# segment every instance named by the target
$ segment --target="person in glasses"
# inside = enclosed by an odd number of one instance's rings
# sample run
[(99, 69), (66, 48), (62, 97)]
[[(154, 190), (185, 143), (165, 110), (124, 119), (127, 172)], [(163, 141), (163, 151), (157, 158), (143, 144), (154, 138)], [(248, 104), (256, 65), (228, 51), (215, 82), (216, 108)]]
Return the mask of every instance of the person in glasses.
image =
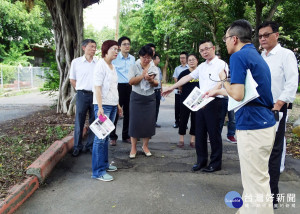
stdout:
[(269, 162), (270, 185), (272, 194), (274, 194), (273, 203), (274, 210), (278, 208), (278, 203), (277, 196), (279, 192), (278, 185), (280, 174), (280, 168), (281, 162), (285, 139), (284, 135), (285, 135), (287, 111), (289, 104), (294, 101), (298, 85), (298, 70), (296, 57), (292, 51), (282, 47), (278, 42), (279, 34), (279, 27), (278, 23), (271, 21), (267, 21), (258, 26), (259, 34), (258, 32), (260, 45), (264, 49), (261, 55), (267, 63), (271, 72), (271, 87), (274, 105), (273, 110), (277, 110), (283, 113), (283, 116), (281, 120), (277, 131), (273, 148), (271, 154)]
[(162, 73), (160, 67), (158, 66), (160, 62), (160, 57), (158, 53), (155, 53), (153, 57), (153, 60), (154, 64), (157, 68), (159, 72), (159, 77), (158, 86), (154, 88), (154, 89), (156, 96), (156, 124), (156, 128), (162, 128), (160, 127), (162, 126), (157, 123), (159, 111), (161, 97), (162, 87)]
[(93, 100), (93, 94), (92, 90), (93, 84), (93, 71), (98, 60), (94, 57), (96, 50), (96, 42), (91, 39), (85, 39), (82, 43), (82, 48), (84, 52), (83, 56), (75, 59), (72, 61), (70, 71), (70, 81), (71, 85), (75, 88), (77, 92), (76, 97), (76, 112), (75, 119), (74, 142), (74, 146), (72, 156), (76, 157), (83, 151), (88, 151), (92, 152), (94, 138), (94, 134), (89, 128), (87, 142), (84, 147), (82, 143), (82, 138), (83, 130), (86, 118), (87, 112), (89, 112), (89, 124), (93, 123), (94, 119)]
[[(195, 121), (196, 113), (192, 111), (187, 107), (183, 104), (184, 101), (195, 87), (199, 87), (199, 81), (198, 79), (194, 79), (179, 87), (180, 91), (181, 89), (180, 102), (180, 113), (179, 128), (178, 132), (180, 137), (179, 142), (176, 147), (183, 148), (184, 146), (184, 136), (186, 133), (186, 129), (189, 119), (190, 117), (191, 119), (190, 131), (189, 133), (191, 137), (190, 138), (190, 147), (195, 148)], [(196, 55), (194, 54), (190, 54), (187, 59), (188, 64), (189, 68), (181, 72), (181, 73), (178, 77), (178, 81), (185, 76), (188, 75), (196, 69), (198, 65), (198, 60)]]
[[(247, 71), (249, 69), (254, 79), (258, 85), (256, 89), (260, 96), (243, 106), (235, 112), (236, 120), (236, 130), (238, 152), (239, 156), (243, 189), (243, 194), (242, 198), (244, 202), (243, 206), (236, 212), (240, 214), (247, 213), (255, 213), (260, 214), (269, 213), (273, 213), (272, 197), (270, 201), (271, 194), (269, 181), (268, 164), (273, 145), (275, 138), (275, 120), (274, 115), (271, 110), (273, 107), (273, 102), (271, 88), (271, 75), (270, 70), (267, 64), (257, 51), (251, 42), (252, 34), (252, 28), (249, 22), (245, 20), (237, 20), (232, 23), (228, 29), (223, 39), (226, 44), (228, 53), (231, 54), (230, 61), (230, 68), (231, 78), (230, 82), (225, 81), (224, 86), (229, 96), (238, 101), (243, 100), (245, 95), (245, 86)], [(254, 198), (260, 195), (262, 200), (244, 200), (248, 197)], [(227, 75), (222, 71), (219, 78), (226, 79)]]
[[(178, 82), (178, 77), (182, 71), (183, 71), (189, 68), (188, 63), (187, 65), (187, 61), (188, 53), (186, 52), (181, 52), (180, 55), (180, 61), (181, 65), (177, 66), (173, 74), (173, 78), (176, 84), (177, 80)], [(174, 91), (175, 93), (175, 122), (173, 126), (173, 128), (177, 128), (179, 127), (180, 115), (180, 95), (181, 91), (179, 89), (175, 89)]]
[(151, 46), (147, 45), (141, 48), (139, 52), (139, 60), (136, 61), (135, 65), (131, 66), (128, 74), (129, 84), (132, 85), (132, 91), (130, 97), (130, 110), (129, 131), (129, 135), (131, 138), (131, 149), (129, 157), (131, 158), (135, 158), (137, 153), (137, 139), (141, 138), (143, 142), (142, 150), (147, 157), (153, 156), (149, 150), (148, 145), (149, 140), (151, 136), (155, 135), (156, 113), (156, 97), (154, 92), (154, 88), (158, 85), (159, 76), (157, 67), (154, 64), (152, 60), (153, 56), (153, 51)]
[[(221, 131), (219, 127), (221, 118), (222, 100), (223, 95), (217, 95), (214, 100), (209, 103), (201, 109), (196, 112), (195, 141), (195, 145), (197, 157), (197, 163), (192, 167), (192, 171), (197, 171), (201, 169), (204, 172), (213, 172), (221, 170), (222, 160), (222, 144)], [(199, 88), (205, 93), (211, 90), (215, 90), (217, 89), (223, 91), (226, 95), (224, 89), (219, 89), (220, 83), (219, 73), (224, 71), (224, 69), (228, 71), (228, 67), (226, 63), (215, 55), (215, 47), (210, 40), (204, 40), (200, 42), (199, 51), (201, 55), (206, 61), (200, 64), (194, 71), (180, 79), (180, 80), (162, 93), (165, 96), (172, 92), (176, 88), (185, 84), (194, 79), (199, 79)], [(207, 132), (209, 134), (211, 149), (210, 162), (207, 166), (208, 161)]]
[[(113, 40), (107, 40), (103, 42), (101, 49), (102, 55), (102, 59), (99, 60), (94, 70), (93, 80), (94, 82), (93, 92), (94, 92), (93, 100), (95, 117), (97, 119), (100, 115), (104, 117), (108, 117), (112, 121), (114, 121), (117, 113), (122, 114), (122, 108), (118, 105), (119, 101), (118, 90), (118, 78), (116, 70), (111, 61), (117, 58), (118, 52), (118, 43)], [(117, 170), (117, 166), (109, 165), (108, 158), (108, 147), (109, 139), (108, 135), (105, 139), (100, 139), (95, 135), (93, 146), (92, 159), (92, 178), (103, 181), (112, 181), (113, 177), (106, 172), (112, 172)]]
[[(131, 90), (131, 86), (129, 83), (128, 75), (130, 66), (135, 64), (135, 57), (130, 54), (129, 55), (131, 42), (130, 38), (124, 36), (118, 39), (118, 44), (120, 51), (116, 59), (113, 60), (112, 63), (115, 67), (118, 75), (118, 84), (119, 104), (123, 110), (123, 116), (122, 137), (122, 141), (125, 142), (130, 143), (130, 138), (128, 134), (129, 122), (129, 107)], [(110, 134), (110, 145), (115, 146), (119, 135), (116, 134), (116, 128)], [(117, 123), (119, 118), (117, 114), (114, 124), (117, 128)]]

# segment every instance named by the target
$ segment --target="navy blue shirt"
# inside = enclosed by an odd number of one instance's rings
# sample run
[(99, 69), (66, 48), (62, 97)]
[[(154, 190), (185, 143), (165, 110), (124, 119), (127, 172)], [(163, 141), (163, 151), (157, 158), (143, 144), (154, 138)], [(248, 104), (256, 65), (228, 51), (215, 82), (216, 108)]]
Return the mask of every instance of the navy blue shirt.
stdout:
[(238, 51), (233, 54), (230, 59), (231, 84), (245, 84), (245, 80), (247, 72), (247, 69), (250, 69), (254, 80), (256, 81), (258, 85), (256, 89), (260, 96), (249, 103), (256, 103), (263, 106), (253, 106), (248, 105), (244, 106), (235, 113), (236, 121), (236, 129), (241, 130), (251, 130), (267, 128), (272, 127), (275, 123), (275, 119), (273, 114), (270, 109), (273, 107), (273, 103), (271, 89), (271, 77), (270, 70), (267, 64), (257, 51), (253, 44), (247, 44)]

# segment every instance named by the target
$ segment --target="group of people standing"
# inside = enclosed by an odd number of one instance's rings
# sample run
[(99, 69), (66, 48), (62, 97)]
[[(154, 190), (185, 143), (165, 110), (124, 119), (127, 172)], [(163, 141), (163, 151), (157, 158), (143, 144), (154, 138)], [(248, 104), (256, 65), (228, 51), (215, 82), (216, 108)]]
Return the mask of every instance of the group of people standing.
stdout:
[[(116, 124), (118, 115), (124, 115), (123, 123), (122, 140), (126, 142), (131, 142), (130, 158), (135, 158), (137, 151), (136, 146), (138, 138), (142, 138), (143, 144), (142, 149), (146, 156), (151, 156), (148, 146), (149, 138), (155, 134), (155, 127), (160, 127), (157, 123), (158, 108), (156, 100), (160, 99), (160, 95), (166, 96), (175, 89), (175, 106), (177, 106), (174, 128), (179, 127), (179, 140), (178, 147), (183, 148), (189, 114), (191, 113), (190, 146), (196, 148), (197, 160), (196, 164), (192, 167), (192, 171), (214, 172), (220, 170), (222, 166), (222, 140), (221, 135), (224, 119), (224, 107), (229, 102), (224, 97), (229, 96), (238, 101), (244, 100), (245, 92), (245, 82), (248, 69), (258, 85), (257, 90), (259, 97), (248, 103), (235, 112), (237, 142), (241, 171), (242, 183), (244, 190), (242, 197), (263, 195), (264, 199), (260, 201), (247, 202), (249, 206), (242, 206), (237, 213), (273, 213), (273, 209), (278, 207), (277, 198), (281, 159), (283, 151), (284, 137), (287, 111), (294, 99), (298, 85), (298, 73), (297, 62), (293, 52), (280, 46), (278, 42), (279, 32), (279, 25), (274, 22), (263, 22), (259, 28), (259, 41), (264, 50), (260, 56), (251, 41), (252, 35), (252, 28), (247, 20), (237, 20), (231, 24), (223, 38), (229, 54), (231, 54), (229, 66), (215, 54), (215, 47), (210, 40), (204, 40), (199, 43), (199, 50), (201, 57), (206, 60), (198, 66), (198, 60), (195, 54), (188, 54), (184, 52), (180, 54), (181, 68), (175, 68), (174, 78), (176, 83), (162, 92), (160, 74), (155, 62), (156, 58), (154, 44), (148, 44), (140, 49), (138, 61), (130, 53), (130, 39), (126, 37), (119, 38), (118, 42), (111, 40), (105, 41), (101, 47), (102, 59), (97, 62), (93, 57), (96, 50), (96, 43), (92, 40), (85, 40), (82, 45), (85, 55), (72, 61), (70, 73), (70, 80), (72, 85), (77, 91), (76, 111), (73, 156), (78, 156), (82, 150), (92, 151), (92, 178), (110, 182), (114, 178), (106, 172), (118, 170), (115, 166), (108, 164), (108, 150), (109, 138), (99, 139), (91, 134), (84, 148), (81, 142), (82, 133), (85, 116), (88, 110), (90, 115), (90, 122), (100, 115), (106, 115)], [(198, 87), (208, 96), (216, 98), (195, 113), (189, 111), (182, 103), (194, 87)], [(276, 132), (275, 124), (274, 111), (284, 112)], [(112, 146), (116, 144), (117, 136), (113, 131), (110, 137)], [(210, 140), (211, 154), (208, 159), (208, 135)], [(229, 132), (227, 138), (235, 135)], [(267, 196), (271, 196), (272, 200), (266, 200)], [(92, 99), (94, 106), (89, 103)]]
[(155, 53), (155, 45), (150, 43), (142, 47), (139, 52), (139, 59), (135, 60), (133, 56), (129, 54), (131, 40), (127, 37), (121, 37), (117, 42), (113, 40), (108, 40), (103, 43), (101, 47), (101, 58), (98, 62), (94, 57), (96, 50), (96, 41), (89, 39), (83, 40), (82, 47), (84, 51), (84, 56), (74, 59), (71, 64), (70, 75), (70, 82), (77, 92), (76, 97), (76, 109), (74, 139), (74, 147), (72, 155), (76, 157), (83, 151), (90, 151), (92, 154), (92, 178), (104, 181), (110, 181), (114, 178), (106, 172), (116, 171), (117, 167), (108, 163), (108, 152), (109, 138), (111, 139), (110, 143), (111, 147), (116, 145), (118, 137), (115, 130), (109, 134), (111, 136), (104, 139), (100, 139), (89, 130), (87, 143), (83, 147), (82, 140), (82, 134), (87, 112), (89, 112), (89, 120), (90, 124), (101, 115), (110, 119), (117, 126), (118, 118), (123, 115), (123, 123), (122, 138), (123, 142), (131, 143), (131, 150), (129, 156), (132, 159), (136, 157), (137, 150), (136, 145), (138, 139), (142, 139), (143, 143), (142, 150), (147, 157), (153, 156), (148, 147), (149, 140), (155, 133), (156, 124), (159, 107), (157, 100), (161, 95), (161, 79), (162, 75), (160, 70), (157, 66), (159, 62), (159, 55)]

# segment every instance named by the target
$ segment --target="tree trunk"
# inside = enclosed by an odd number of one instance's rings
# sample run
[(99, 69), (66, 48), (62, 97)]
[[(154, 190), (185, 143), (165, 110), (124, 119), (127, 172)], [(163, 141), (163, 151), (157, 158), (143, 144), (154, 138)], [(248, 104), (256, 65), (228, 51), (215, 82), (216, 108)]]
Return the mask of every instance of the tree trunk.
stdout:
[(83, 5), (82, 0), (44, 0), (50, 12), (52, 19), (55, 39), (56, 49), (56, 59), (60, 76), (59, 94), (57, 106), (57, 113), (64, 113), (73, 114), (74, 110), (75, 109), (73, 105), (70, 106), (71, 99), (74, 94), (74, 90), (71, 86), (69, 79), (69, 73), (71, 62), (74, 58), (79, 57), (82, 55), (81, 43), (83, 38)]
[[(169, 55), (167, 51), (165, 64), (163, 68), (162, 74), (163, 78), (162, 76), (162, 82), (165, 83), (167, 82), (167, 70), (169, 62)], [(169, 36), (166, 36), (166, 49), (168, 52), (170, 44), (169, 40)]]

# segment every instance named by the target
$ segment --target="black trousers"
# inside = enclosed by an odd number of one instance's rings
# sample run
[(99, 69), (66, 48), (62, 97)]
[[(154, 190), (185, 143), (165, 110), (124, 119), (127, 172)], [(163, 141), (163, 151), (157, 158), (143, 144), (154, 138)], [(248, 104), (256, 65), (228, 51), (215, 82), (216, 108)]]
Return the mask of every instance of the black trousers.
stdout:
[(179, 126), (180, 116), (180, 96), (182, 95), (178, 94), (175, 94), (175, 124), (178, 124)]
[(270, 183), (271, 193), (275, 195), (274, 196), (273, 203), (278, 203), (277, 198), (277, 194), (279, 193), (278, 182), (279, 184), (280, 170), (281, 160), (283, 149), (284, 143), (284, 139), (286, 124), (287, 108), (287, 104), (286, 104), (281, 108), (280, 112), (283, 112), (283, 116), (279, 124), (278, 129), (276, 133), (274, 145), (270, 156), (269, 163), (269, 167)]
[(195, 120), (196, 116), (196, 112), (191, 111), (188, 107), (186, 107), (183, 103), (184, 100), (182, 100), (180, 107), (180, 117), (179, 128), (179, 132), (178, 130), (179, 135), (184, 135), (186, 134), (186, 130), (187, 124), (190, 116), (191, 114), (191, 125), (189, 134), (191, 135), (195, 135), (195, 127), (196, 123)]
[[(129, 110), (130, 96), (132, 88), (128, 83), (119, 83), (118, 85), (119, 103), (123, 110), (123, 123), (122, 136), (122, 140), (125, 140), (130, 138), (129, 134), (128, 136), (129, 120)], [(116, 133), (116, 128), (110, 133), (110, 139), (112, 140), (116, 140), (118, 139), (118, 135)], [(116, 127), (117, 127), (117, 123), (119, 118), (117, 113), (114, 123), (115, 127)]]
[(161, 89), (155, 89), (154, 92), (155, 90), (156, 102), (156, 122), (157, 122), (159, 111), (161, 96)]
[[(82, 138), (83, 130), (87, 114), (88, 111), (89, 113), (89, 124), (92, 124), (95, 119), (94, 113), (93, 98), (93, 93), (80, 90), (77, 91), (76, 100), (76, 113), (75, 118), (74, 139), (74, 149), (82, 150), (83, 149)], [(94, 134), (89, 128), (88, 130), (88, 139), (86, 145), (85, 144), (86, 149), (90, 149), (90, 151), (93, 147), (93, 143), (95, 135)]]
[(219, 127), (220, 120), (221, 114), (222, 103), (222, 99), (216, 98), (204, 107), (196, 112), (196, 125), (195, 129), (196, 133), (196, 141), (195, 145), (197, 157), (197, 163), (202, 165), (206, 165), (208, 160), (207, 135), (207, 131), (210, 138), (211, 151), (210, 160), (210, 166), (217, 167), (221, 167), (222, 161), (222, 144), (221, 131)]

